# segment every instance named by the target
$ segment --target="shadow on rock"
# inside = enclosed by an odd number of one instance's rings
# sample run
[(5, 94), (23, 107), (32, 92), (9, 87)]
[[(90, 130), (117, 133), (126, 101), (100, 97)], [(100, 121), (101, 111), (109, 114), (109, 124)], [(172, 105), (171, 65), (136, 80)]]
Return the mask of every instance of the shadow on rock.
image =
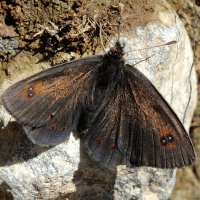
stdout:
[(111, 170), (103, 166), (98, 162), (93, 161), (88, 155), (85, 150), (85, 146), (81, 143), (80, 148), (80, 162), (78, 166), (78, 170), (75, 171), (73, 177), (72, 181), (74, 184), (74, 188), (75, 192), (70, 193), (61, 195), (60, 197), (56, 198), (56, 200), (68, 199), (71, 200), (81, 200), (85, 199), (90, 200), (113, 200), (114, 198), (114, 187), (117, 174), (117, 171)]
[(35, 157), (39, 154), (51, 148), (42, 147), (33, 144), (28, 138), (22, 126), (16, 122), (11, 122), (5, 127), (3, 127), (3, 122), (0, 122), (0, 139), (1, 137), (0, 144), (0, 166), (1, 166), (7, 165), (8, 166), (12, 165), (26, 161)]

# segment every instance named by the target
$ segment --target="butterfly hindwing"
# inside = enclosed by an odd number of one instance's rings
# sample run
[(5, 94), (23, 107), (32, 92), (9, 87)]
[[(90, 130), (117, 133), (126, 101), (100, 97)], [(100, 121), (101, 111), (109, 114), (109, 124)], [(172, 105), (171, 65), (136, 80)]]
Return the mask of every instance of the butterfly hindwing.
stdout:
[(116, 137), (114, 137), (118, 131), (119, 126), (118, 121), (119, 123), (119, 115), (118, 109), (121, 109), (118, 105), (117, 99), (118, 93), (117, 86), (118, 82), (113, 81), (113, 77), (115, 79), (116, 72), (116, 68), (108, 65), (105, 61), (104, 64), (100, 67), (97, 79), (98, 81), (95, 88), (94, 95), (93, 105), (85, 114), (84, 119), (82, 123), (83, 127), (84, 138), (84, 142), (89, 154), (92, 154), (92, 157), (96, 160), (111, 168), (115, 168), (116, 165), (123, 164), (127, 165), (127, 161), (126, 157), (121, 156), (121, 152), (118, 151)]
[[(140, 72), (135, 68), (127, 65), (122, 68), (120, 68), (113, 79), (109, 83), (107, 89), (109, 92), (105, 95), (101, 111), (97, 109), (95, 114), (96, 118), (91, 120), (91, 126), (85, 130), (84, 142), (88, 150), (92, 156), (110, 168), (114, 168), (118, 165), (126, 164), (128, 166), (150, 166), (164, 168), (184, 167), (193, 163), (195, 159), (195, 155), (193, 147), (189, 137), (182, 124), (174, 112), (163, 98), (157, 91), (148, 79)], [(114, 150), (109, 148), (113, 145), (115, 146)]]
[(121, 152), (118, 150), (116, 133), (118, 133), (120, 128), (119, 121), (120, 116), (116, 114), (119, 114), (119, 109), (118, 103), (115, 97), (116, 97), (115, 91), (113, 89), (113, 93), (107, 100), (104, 104), (101, 110), (97, 110), (98, 113), (96, 117), (91, 123), (90, 127), (84, 132), (84, 142), (88, 151), (92, 156), (95, 160), (99, 161), (105, 165), (111, 168), (115, 168), (117, 165), (122, 164), (126, 165), (127, 160), (125, 156), (122, 156)]
[(76, 105), (76, 109), (74, 108), (68, 107), (68, 104), (66, 104), (62, 107), (61, 107), (59, 111), (57, 111), (55, 115), (52, 115), (46, 124), (42, 126), (38, 127), (32, 127), (26, 126), (24, 127), (27, 134), (30, 139), (36, 144), (43, 146), (54, 146), (54, 145), (67, 140), (69, 137), (70, 133), (72, 129), (76, 128), (80, 115), (82, 111), (82, 107), (80, 104)]
[(77, 124), (82, 110), (90, 100), (93, 86), (95, 81), (95, 75), (98, 68), (99, 61), (95, 56), (81, 59), (73, 62), (62, 64), (39, 73), (16, 83), (5, 91), (2, 96), (2, 101), (5, 108), (16, 120), (24, 125), (27, 133), (34, 143), (47, 146), (51, 144), (62, 142), (65, 137), (67, 138), (69, 133)]

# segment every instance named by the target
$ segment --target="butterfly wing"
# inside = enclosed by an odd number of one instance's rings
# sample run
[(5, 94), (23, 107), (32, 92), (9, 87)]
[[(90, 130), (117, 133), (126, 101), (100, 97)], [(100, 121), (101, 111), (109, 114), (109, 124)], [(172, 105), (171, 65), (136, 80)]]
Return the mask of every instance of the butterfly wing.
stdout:
[(23, 124), (28, 135), (34, 143), (41, 145), (47, 146), (59, 143), (68, 137), (71, 130), (76, 127), (83, 108), (89, 101), (95, 81), (95, 74), (98, 67), (97, 67), (100, 61), (97, 56), (93, 56), (77, 60), (77, 61), (62, 64), (34, 75), (16, 83), (5, 91), (2, 96), (2, 101), (5, 108), (19, 123)]
[(127, 65), (127, 66), (119, 71), (115, 78), (115, 81), (111, 81), (105, 93), (104, 99), (100, 105), (100, 109), (93, 110), (93, 116), (96, 116), (95, 119), (90, 118), (91, 126), (84, 131), (84, 141), (88, 151), (95, 159), (100, 161), (105, 165), (111, 168), (115, 168), (117, 165), (138, 166), (149, 166), (163, 168), (168, 168), (183, 167), (192, 164), (195, 160), (195, 155), (193, 147), (189, 137), (182, 124), (172, 109), (147, 78), (139, 71), (137, 69)]

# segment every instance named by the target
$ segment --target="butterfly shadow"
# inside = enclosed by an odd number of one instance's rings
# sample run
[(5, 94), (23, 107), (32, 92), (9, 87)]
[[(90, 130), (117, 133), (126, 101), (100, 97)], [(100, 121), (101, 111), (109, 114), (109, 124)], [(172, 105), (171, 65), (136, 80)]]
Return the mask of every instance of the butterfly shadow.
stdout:
[(22, 163), (34, 158), (38, 156), (39, 154), (48, 150), (51, 148), (41, 147), (37, 145), (34, 145), (28, 138), (24, 130), (22, 125), (21, 125), (16, 122), (9, 122), (7, 126), (5, 128), (4, 126), (2, 120), (0, 123), (0, 138), (1, 136), (0, 145), (0, 166), (9, 166), (14, 165), (18, 163)]

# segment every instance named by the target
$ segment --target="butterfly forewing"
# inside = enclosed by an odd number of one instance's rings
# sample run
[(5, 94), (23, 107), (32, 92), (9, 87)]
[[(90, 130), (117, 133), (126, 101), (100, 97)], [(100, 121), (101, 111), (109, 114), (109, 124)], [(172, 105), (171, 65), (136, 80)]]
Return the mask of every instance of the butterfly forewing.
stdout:
[[(195, 159), (194, 149), (189, 137), (182, 124), (174, 112), (168, 104), (144, 75), (136, 69), (130, 66), (127, 66), (124, 71), (127, 83), (127, 85), (130, 89), (130, 98), (126, 98), (124, 102), (129, 101), (129, 107), (125, 106), (126, 110), (128, 122), (135, 128), (130, 129), (130, 133), (129, 134), (134, 136), (132, 140), (127, 140), (126, 134), (119, 134), (119, 145), (123, 152), (129, 156), (131, 162), (141, 165), (152, 166), (164, 168), (184, 167), (193, 163)], [(128, 146), (132, 149), (131, 154), (126, 151), (128, 141), (129, 142)], [(136, 102), (132, 101), (133, 97)], [(136, 115), (138, 119), (134, 119)], [(138, 134), (134, 134), (135, 131)]]
[[(88, 57), (80, 60), (60, 65), (42, 72), (19, 82), (10, 87), (3, 93), (2, 100), (4, 106), (9, 113), (19, 122), (26, 126), (25, 130), (34, 143), (47, 146), (49, 145), (58, 143), (63, 141), (63, 138), (67, 138), (70, 131), (78, 125), (79, 117), (83, 109), (90, 100), (92, 93), (92, 89), (95, 82), (95, 76), (97, 67), (99, 63), (99, 60), (92, 57)], [(84, 62), (84, 65), (81, 63)]]

